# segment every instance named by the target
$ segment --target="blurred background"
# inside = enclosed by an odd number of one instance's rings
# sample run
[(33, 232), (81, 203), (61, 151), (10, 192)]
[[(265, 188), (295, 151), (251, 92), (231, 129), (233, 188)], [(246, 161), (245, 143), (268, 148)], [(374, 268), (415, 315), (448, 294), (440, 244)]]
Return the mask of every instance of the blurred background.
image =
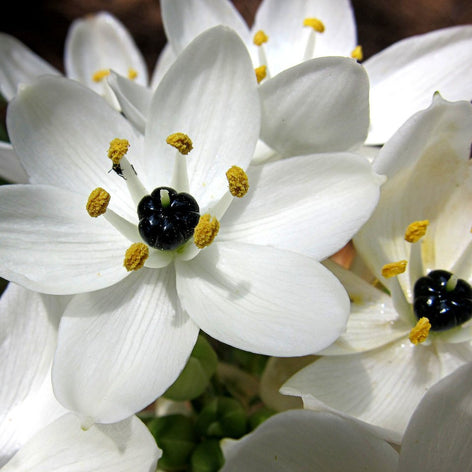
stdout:
[[(130, 31), (146, 60), (150, 73), (153, 69), (158, 55), (165, 43), (165, 39), (158, 0), (45, 0), (28, 3), (18, 1), (8, 3), (8, 12), (5, 7), (0, 20), (0, 31), (14, 35), (38, 54), (63, 72), (63, 45), (70, 23), (75, 19), (89, 13), (106, 10), (115, 15)], [(466, 0), (351, 0), (357, 21), (358, 33), (358, 42), (363, 46), (365, 59), (395, 42), (403, 38), (441, 28), (463, 24), (472, 24), (472, 1)], [(236, 7), (251, 26), (255, 12), (262, 0), (232, 0)]]

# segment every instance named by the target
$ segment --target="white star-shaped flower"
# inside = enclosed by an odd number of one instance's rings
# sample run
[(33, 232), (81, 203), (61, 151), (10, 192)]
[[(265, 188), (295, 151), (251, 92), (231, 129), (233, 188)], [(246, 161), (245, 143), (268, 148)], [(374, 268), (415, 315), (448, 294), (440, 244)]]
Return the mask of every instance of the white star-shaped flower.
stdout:
[[(351, 314), (346, 331), (333, 346), (322, 352), (322, 357), (293, 376), (282, 388), (282, 393), (301, 396), (307, 408), (331, 408), (388, 430), (390, 439), (399, 441), (414, 410), (426, 391), (439, 380), (472, 359), (472, 322), (468, 321), (472, 314), (472, 294), (466, 286), (472, 282), (472, 237), (470, 230), (472, 211), (472, 182), (470, 152), (472, 121), (472, 105), (467, 102), (447, 102), (437, 95), (428, 109), (412, 116), (382, 149), (373, 165), (376, 170), (389, 177), (383, 188), (379, 204), (371, 218), (354, 238), (355, 246), (370, 270), (389, 292), (373, 286), (354, 273), (328, 265), (344, 284), (351, 297)], [(449, 273), (436, 273), (438, 269)]]

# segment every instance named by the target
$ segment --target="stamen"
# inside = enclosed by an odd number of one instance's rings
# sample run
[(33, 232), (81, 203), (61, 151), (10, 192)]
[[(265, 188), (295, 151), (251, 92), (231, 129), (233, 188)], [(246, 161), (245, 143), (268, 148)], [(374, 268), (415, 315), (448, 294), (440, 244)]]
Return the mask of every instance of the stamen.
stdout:
[(319, 33), (323, 33), (325, 31), (325, 27), (322, 21), (317, 18), (311, 17), (313, 18), (305, 18), (303, 22), (303, 26), (307, 26), (313, 28), (313, 30)]
[(401, 261), (390, 263), (384, 265), (381, 270), (382, 276), (386, 278), (390, 278), (405, 272), (407, 264), (407, 260), (401, 260)]
[(130, 145), (128, 140), (118, 138), (114, 138), (110, 143), (108, 151), (108, 156), (112, 161), (114, 165), (119, 164), (121, 160), (126, 154), (128, 150)]
[(245, 196), (249, 188), (248, 177), (245, 171), (241, 168), (237, 166), (232, 166), (226, 173), (229, 185), (229, 190), (232, 195), (239, 198)]
[(165, 141), (170, 145), (176, 148), (181, 154), (186, 155), (193, 149), (193, 145), (191, 139), (184, 133), (179, 132), (169, 135)]
[(95, 82), (100, 82), (111, 73), (109, 69), (102, 69), (97, 71), (92, 75), (92, 80)]
[(263, 30), (260, 30), (256, 32), (253, 38), (253, 41), (256, 46), (261, 46), (262, 44), (267, 42), (269, 38)]
[(129, 68), (128, 71), (128, 78), (131, 80), (133, 80), (137, 78), (138, 74), (138, 72), (133, 68)]
[(416, 221), (410, 224), (407, 229), (405, 233), (405, 240), (410, 243), (415, 243), (421, 239), (425, 235), (429, 224), (429, 220), (423, 220), (419, 221)]
[(90, 216), (95, 218), (105, 213), (107, 209), (111, 196), (107, 191), (100, 187), (98, 187), (92, 191), (88, 199), (86, 206), (87, 211)]
[(357, 45), (353, 50), (351, 53), (351, 57), (359, 61), (362, 61), (363, 57), (363, 50), (361, 45)]
[(200, 217), (199, 222), (195, 228), (194, 233), (194, 242), (197, 247), (201, 249), (211, 244), (214, 240), (219, 230), (220, 225), (218, 220), (214, 217), (210, 222), (211, 217), (209, 214), (205, 214)]
[(143, 267), (146, 260), (149, 256), (149, 250), (148, 246), (143, 243), (133, 243), (128, 249), (125, 254), (124, 262), (123, 264), (127, 271), (134, 271), (138, 270)]
[(409, 335), (409, 339), (412, 344), (416, 345), (423, 342), (428, 338), (429, 332), (431, 328), (431, 324), (427, 317), (421, 317), (418, 321), (414, 328), (412, 328)]
[(265, 65), (261, 65), (260, 67), (256, 67), (255, 70), (256, 78), (258, 83), (260, 83), (267, 75), (267, 66)]

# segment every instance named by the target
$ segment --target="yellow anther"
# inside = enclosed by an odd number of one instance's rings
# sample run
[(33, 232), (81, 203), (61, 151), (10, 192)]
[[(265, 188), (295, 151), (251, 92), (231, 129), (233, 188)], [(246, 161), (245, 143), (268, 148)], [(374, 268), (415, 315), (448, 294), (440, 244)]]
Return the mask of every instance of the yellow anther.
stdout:
[(211, 218), (210, 214), (205, 214), (200, 217), (199, 222), (195, 228), (194, 233), (194, 242), (197, 247), (201, 249), (211, 244), (215, 238), (219, 230), (220, 225), (216, 217)]
[(110, 74), (110, 70), (108, 69), (103, 69), (96, 71), (92, 76), (92, 80), (95, 82), (99, 82), (101, 81)]
[(134, 243), (126, 250), (123, 266), (129, 271), (134, 271), (138, 270), (143, 267), (146, 260), (149, 256), (149, 249), (147, 245), (139, 242), (140, 243)]
[(263, 30), (260, 30), (256, 32), (253, 38), (253, 43), (257, 46), (261, 46), (262, 44), (267, 42), (269, 38)]
[(128, 78), (131, 80), (133, 80), (137, 78), (138, 74), (138, 72), (133, 68), (129, 68), (128, 71)]
[(319, 33), (323, 33), (325, 31), (325, 27), (322, 21), (316, 18), (312, 17), (313, 18), (305, 18), (303, 22), (303, 26), (307, 26), (313, 28), (313, 30)]
[(255, 71), (257, 82), (259, 83), (266, 77), (267, 73), (267, 67), (266, 65), (262, 65), (256, 68), (255, 67)]
[(416, 221), (410, 224), (407, 229), (404, 237), (407, 242), (411, 243), (415, 243), (421, 239), (425, 235), (429, 224), (429, 220), (423, 220), (419, 221)]
[(119, 164), (120, 160), (125, 156), (130, 146), (129, 141), (125, 139), (115, 138), (110, 143), (108, 151), (108, 156), (114, 164)]
[(193, 145), (191, 140), (186, 134), (179, 132), (172, 134), (167, 137), (166, 142), (170, 145), (176, 148), (181, 154), (185, 155), (189, 153), (193, 149)]
[(386, 278), (390, 278), (405, 272), (407, 264), (407, 260), (401, 260), (401, 261), (390, 263), (384, 265), (381, 270), (382, 276)]
[(359, 61), (362, 61), (363, 57), (363, 50), (361, 45), (357, 45), (353, 50), (351, 53), (351, 57)]
[(86, 205), (86, 209), (88, 213), (91, 217), (97, 217), (105, 213), (107, 209), (110, 199), (110, 195), (107, 191), (102, 188), (98, 187), (92, 191), (89, 197)]
[(245, 171), (241, 168), (237, 166), (232, 166), (226, 173), (229, 185), (229, 190), (232, 195), (239, 198), (243, 197), (248, 192), (249, 186), (248, 177)]
[(427, 317), (421, 317), (418, 321), (414, 328), (412, 328), (410, 332), (409, 337), (410, 342), (416, 345), (423, 342), (427, 339), (429, 332), (431, 328), (431, 325)]

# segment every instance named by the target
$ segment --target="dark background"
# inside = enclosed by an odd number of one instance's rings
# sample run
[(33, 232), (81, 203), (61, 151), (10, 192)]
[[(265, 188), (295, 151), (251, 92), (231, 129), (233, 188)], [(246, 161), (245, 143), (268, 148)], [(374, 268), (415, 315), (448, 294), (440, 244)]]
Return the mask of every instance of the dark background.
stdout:
[[(131, 33), (145, 58), (150, 72), (152, 72), (159, 52), (165, 43), (165, 36), (163, 31), (158, 0), (46, 0), (29, 3), (18, 1), (8, 1), (8, 13), (5, 8), (0, 20), (0, 31), (14, 35), (38, 54), (63, 72), (63, 47), (68, 27), (73, 20), (86, 14), (102, 10), (106, 10), (115, 15)], [(462, 24), (472, 24), (472, 1), (466, 0), (351, 0), (356, 17), (358, 33), (358, 42), (363, 46), (365, 59), (402, 38), (440, 28)], [(252, 25), (254, 14), (262, 0), (233, 0), (234, 4), (248, 23)]]

